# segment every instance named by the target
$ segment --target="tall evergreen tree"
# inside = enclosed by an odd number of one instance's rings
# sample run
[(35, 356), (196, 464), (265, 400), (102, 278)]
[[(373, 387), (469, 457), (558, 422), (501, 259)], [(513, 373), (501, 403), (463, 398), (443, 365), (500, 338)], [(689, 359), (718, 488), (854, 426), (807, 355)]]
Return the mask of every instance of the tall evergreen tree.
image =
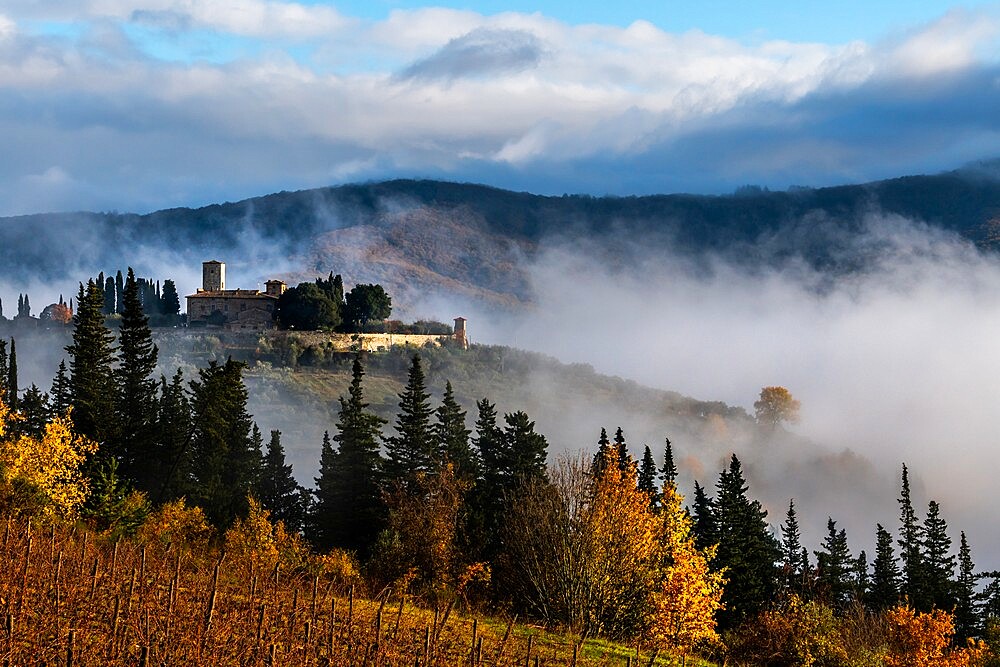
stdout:
[(637, 484), (639, 489), (643, 491), (650, 497), (651, 503), (655, 506), (657, 503), (657, 472), (655, 460), (650, 448), (647, 444), (644, 448), (643, 456), (639, 467)]
[(175, 316), (179, 314), (180, 308), (179, 296), (174, 281), (170, 279), (164, 280), (162, 294), (160, 301), (160, 312), (165, 315), (170, 316)]
[(51, 400), (50, 404), (50, 408), (53, 415), (63, 415), (71, 405), (71, 387), (65, 360), (61, 360), (50, 391)]
[(900, 597), (900, 573), (896, 556), (894, 552), (892, 536), (881, 524), (877, 524), (876, 551), (871, 582), (866, 601), (868, 607), (877, 612), (888, 609), (898, 604)]
[(425, 378), (419, 354), (415, 354), (412, 359), (407, 384), (403, 392), (399, 394), (399, 409), (395, 425), (397, 435), (388, 439), (386, 469), (390, 481), (410, 483), (415, 473), (432, 470), (438, 463), (435, 448), (435, 440), (431, 422), (432, 411), (429, 401), (430, 396), (425, 387)]
[(70, 378), (71, 400), (75, 430), (80, 434), (90, 438), (102, 445), (114, 437), (115, 415), (115, 389), (113, 367), (115, 351), (113, 334), (106, 327), (103, 312), (103, 296), (92, 279), (86, 287), (80, 286), (74, 323), (73, 343), (65, 348), (70, 357)]
[[(694, 499), (692, 513), (694, 521), (693, 528), (696, 544), (700, 550), (716, 545), (719, 541), (718, 532), (718, 524), (716, 516), (714, 500), (708, 496), (704, 488), (695, 480)], [(718, 568), (717, 559), (711, 563), (713, 567)]]
[(385, 510), (381, 492), (383, 461), (380, 452), (381, 430), (386, 421), (370, 412), (364, 399), (363, 384), (364, 369), (359, 355), (355, 356), (352, 369), (352, 380), (347, 398), (340, 397), (340, 411), (336, 434), (333, 439), (337, 444), (336, 451), (330, 441), (329, 434), (325, 434), (321, 455), (320, 473), (316, 480), (315, 503), (312, 522), (317, 544), (325, 548), (336, 546), (357, 551), (366, 556), (385, 522)]
[(823, 542), (821, 550), (815, 552), (817, 559), (817, 582), (830, 604), (839, 609), (843, 609), (850, 601), (853, 588), (852, 576), (853, 564), (847, 541), (846, 530), (837, 531), (835, 522), (832, 518), (828, 518), (828, 533)]
[(17, 361), (16, 350), (16, 342), (13, 336), (10, 340), (10, 349), (7, 366), (6, 389), (6, 399), (9, 407), (13, 410), (19, 410), (19, 385)]
[(272, 429), (263, 459), (256, 494), (262, 506), (271, 512), (272, 519), (283, 522), (288, 529), (301, 532), (304, 522), (301, 488), (294, 478), (291, 464), (286, 464), (285, 452), (281, 442), (281, 431)]
[(9, 372), (9, 359), (6, 340), (0, 339), (0, 397), (6, 404), (9, 400), (7, 386), (7, 380)]
[(747, 494), (749, 488), (743, 476), (741, 464), (734, 453), (728, 469), (722, 472), (717, 487), (715, 514), (718, 528), (719, 546), (717, 554), (717, 567), (727, 567), (729, 582), (722, 597), (726, 607), (719, 613), (719, 623), (724, 628), (729, 628), (760, 611), (773, 597), (776, 587), (776, 562), (780, 556), (778, 547), (767, 526), (767, 513), (758, 501), (750, 499)]
[(472, 441), (478, 453), (478, 457), (481, 463), (481, 484), (476, 485), (492, 488), (491, 493), (499, 493), (505, 483), (505, 472), (503, 468), (504, 462), (510, 457), (506, 451), (507, 444), (497, 422), (497, 413), (494, 405), (484, 398), (477, 402), (478, 417), (475, 426), (475, 435)]
[(661, 481), (665, 484), (675, 484), (677, 476), (677, 469), (675, 465), (672, 449), (672, 444), (669, 438), (665, 438), (665, 444), (664, 461), (662, 466), (659, 471)]
[(530, 479), (547, 480), (546, 460), (548, 443), (545, 437), (535, 431), (535, 424), (523, 410), (506, 414), (504, 418), (507, 425), (504, 429), (505, 450), (509, 457), (505, 466), (508, 471), (508, 477), (518, 485)]
[(124, 281), (122, 271), (118, 270), (115, 277), (116, 309), (116, 313), (121, 314), (124, 308)]
[(979, 635), (981, 630), (976, 607), (976, 580), (975, 567), (965, 533), (963, 530), (960, 534), (960, 546), (958, 558), (959, 575), (955, 584), (955, 608), (954, 612), (956, 635), (959, 640), (965, 639)]
[(617, 462), (621, 471), (627, 471), (632, 461), (631, 457), (629, 453), (624, 434), (622, 428), (619, 426), (616, 431), (614, 440)]
[(940, 505), (935, 501), (930, 501), (924, 525), (924, 532), (922, 544), (923, 571), (925, 590), (929, 604), (940, 609), (951, 610), (955, 605), (953, 580), (955, 564), (955, 557), (950, 553), (952, 541), (947, 534), (947, 524), (940, 514)]
[(49, 397), (33, 383), (24, 393), (18, 404), (22, 420), (13, 423), (11, 430), (17, 434), (21, 434), (40, 439), (44, 434), (46, 425), (50, 418)]
[(234, 518), (245, 512), (247, 495), (253, 490), (259, 477), (261, 457), (259, 447), (255, 445), (251, 436), (252, 420), (246, 409), (247, 391), (242, 379), (243, 364), (229, 359), (224, 365), (211, 360), (208, 367), (199, 369), (199, 379), (190, 381), (192, 421), (191, 454), (191, 499), (205, 510), (213, 524), (220, 527), (228, 526)]
[(157, 490), (152, 497), (159, 502), (176, 499), (189, 493), (191, 486), (192, 471), (191, 462), (191, 421), (192, 417), (188, 397), (184, 387), (182, 370), (178, 369), (169, 382), (161, 375), (156, 430), (158, 436), (156, 453), (153, 459), (155, 466), (161, 473)]
[(785, 521), (781, 527), (782, 538), (780, 548), (781, 552), (782, 570), (785, 588), (790, 592), (801, 594), (804, 569), (801, 559), (802, 552), (801, 535), (794, 503), (794, 499), (790, 499)]
[(117, 311), (117, 291), (116, 293), (114, 278), (109, 276), (105, 279), (103, 292), (104, 302), (104, 306), (103, 311), (105, 315), (114, 315)]
[(469, 549), (479, 560), (492, 561), (500, 549), (500, 532), (504, 507), (514, 483), (505, 467), (509, 459), (508, 444), (497, 422), (497, 413), (495, 407), (486, 397), (476, 403), (478, 412), (473, 441), (480, 462), (479, 476), (468, 497), (469, 511), (467, 533), (469, 537)]
[(594, 478), (600, 477), (605, 469), (609, 462), (617, 459), (617, 453), (611, 445), (606, 429), (602, 426), (597, 445), (597, 450), (593, 458), (591, 469), (591, 473)]
[[(116, 410), (117, 426), (114, 440), (109, 442), (108, 453), (120, 461), (120, 475), (132, 481), (137, 489), (147, 492), (158, 490), (161, 471), (155, 466), (158, 435), (156, 425), (158, 384), (154, 375), (158, 359), (158, 349), (152, 341), (152, 334), (140, 300), (136, 280), (132, 269), (128, 268), (124, 291), (124, 305), (118, 339), (118, 365), (113, 374), (117, 391)], [(115, 289), (112, 280), (110, 288)]]
[(926, 587), (924, 583), (922, 551), (923, 529), (919, 522), (911, 500), (907, 466), (903, 463), (901, 482), (901, 494), (899, 500), (901, 511), (901, 523), (899, 539), (902, 581), (901, 592), (916, 609), (925, 611), (929, 610), (929, 600), (926, 594)]
[(853, 568), (853, 596), (856, 601), (863, 602), (866, 598), (871, 583), (870, 578), (868, 558), (866, 553), (863, 549), (854, 561)]
[(470, 446), (469, 437), (471, 432), (466, 426), (466, 413), (455, 400), (452, 385), (448, 380), (441, 404), (436, 411), (436, 422), (433, 426), (437, 442), (438, 458), (442, 460), (448, 459), (454, 466), (456, 478), (467, 481), (474, 481), (478, 474), (478, 462)]

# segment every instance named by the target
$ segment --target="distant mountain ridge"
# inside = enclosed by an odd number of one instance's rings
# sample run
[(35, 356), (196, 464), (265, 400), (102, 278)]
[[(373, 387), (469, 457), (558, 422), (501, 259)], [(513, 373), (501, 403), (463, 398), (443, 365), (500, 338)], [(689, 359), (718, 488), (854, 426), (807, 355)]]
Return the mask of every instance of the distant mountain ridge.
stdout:
[(939, 175), (911, 176), (856, 185), (777, 192), (745, 187), (733, 195), (715, 196), (681, 194), (627, 197), (543, 196), (480, 185), (424, 180), (398, 180), (279, 193), (194, 209), (173, 208), (144, 215), (90, 212), (45, 214), (0, 218), (0, 282), (19, 283), (27, 274), (38, 280), (73, 280), (128, 263), (140, 265), (151, 255), (163, 263), (196, 267), (208, 257), (240, 262), (265, 273), (277, 265), (289, 280), (309, 279), (331, 271), (344, 274), (346, 282), (382, 282), (404, 306), (427, 294), (455, 295), (506, 308), (516, 308), (532, 300), (524, 265), (543, 245), (562, 241), (585, 242), (614, 259), (636, 242), (644, 249), (703, 256), (712, 253), (738, 257), (741, 262), (766, 263), (799, 256), (818, 268), (850, 271), (860, 260), (852, 249), (851, 238), (864, 228), (870, 213), (901, 216), (958, 235), (986, 249), (1000, 248), (1000, 163), (987, 162)]

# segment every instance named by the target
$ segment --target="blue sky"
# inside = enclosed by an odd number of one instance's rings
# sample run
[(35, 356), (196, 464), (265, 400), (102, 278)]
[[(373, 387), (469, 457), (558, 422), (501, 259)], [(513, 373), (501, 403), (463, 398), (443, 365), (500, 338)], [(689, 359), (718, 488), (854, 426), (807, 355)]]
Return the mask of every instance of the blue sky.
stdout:
[(719, 193), (750, 183), (776, 188), (836, 184), (953, 168), (967, 162), (1000, 157), (1000, 12), (998, 4), (816, 2), (532, 3), (421, 4), (412, 0), (326, 3), (273, 0), (6, 0), (0, 14), (0, 214), (83, 209), (144, 211), (238, 199), (274, 191), (397, 177), (425, 177), (477, 182), (542, 193), (637, 194), (684, 191)]

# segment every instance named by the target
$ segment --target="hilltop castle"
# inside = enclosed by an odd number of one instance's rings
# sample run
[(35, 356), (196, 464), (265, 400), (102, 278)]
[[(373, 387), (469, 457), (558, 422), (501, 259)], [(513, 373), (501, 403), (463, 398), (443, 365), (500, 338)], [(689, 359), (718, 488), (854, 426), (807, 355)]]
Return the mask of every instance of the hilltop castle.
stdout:
[(195, 293), (186, 297), (189, 326), (220, 325), (232, 330), (260, 330), (274, 327), (273, 315), (278, 298), (284, 293), (287, 287), (282, 280), (268, 280), (265, 284), (265, 290), (226, 289), (225, 278), (225, 263), (213, 260), (203, 263), (203, 285)]

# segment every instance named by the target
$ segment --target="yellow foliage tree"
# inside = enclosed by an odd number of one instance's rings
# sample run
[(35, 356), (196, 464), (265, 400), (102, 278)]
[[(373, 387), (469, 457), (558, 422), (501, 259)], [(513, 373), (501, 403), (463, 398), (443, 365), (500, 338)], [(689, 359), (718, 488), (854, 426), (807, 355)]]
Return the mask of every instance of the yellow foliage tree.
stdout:
[(28, 484), (44, 495), (49, 503), (42, 511), (68, 518), (76, 517), (89, 492), (88, 482), (81, 469), (88, 456), (97, 451), (97, 444), (89, 439), (74, 434), (70, 413), (56, 418), (46, 424), (44, 434), (38, 438), (24, 435), (14, 438), (8, 438), (7, 425), (18, 417), (0, 400), (0, 466), (5, 483), (19, 482)]
[(717, 640), (715, 613), (722, 605), (721, 600), (725, 579), (723, 572), (709, 572), (709, 564), (715, 553), (715, 546), (702, 551), (696, 548), (692, 531), (692, 520), (682, 507), (683, 498), (672, 483), (668, 483), (663, 491), (660, 515), (662, 523), (661, 544), (664, 569), (660, 578), (660, 584), (653, 596), (653, 610), (650, 634), (660, 646), (675, 654), (687, 656), (698, 642), (711, 642)]
[(758, 423), (774, 426), (783, 421), (794, 423), (798, 421), (801, 403), (793, 397), (789, 390), (781, 386), (769, 386), (762, 389), (758, 400), (754, 403), (755, 417)]
[(949, 650), (954, 634), (953, 615), (938, 609), (925, 613), (920, 613), (909, 607), (901, 605), (887, 611), (885, 617), (888, 622), (889, 652), (885, 661), (886, 667), (970, 667), (980, 664), (989, 652), (984, 643), (970, 640), (967, 647)]
[(249, 507), (246, 517), (237, 518), (233, 525), (225, 534), (225, 551), (234, 557), (238, 567), (247, 565), (249, 570), (270, 569), (279, 564), (284, 569), (299, 571), (311, 569), (316, 565), (307, 544), (299, 534), (287, 530), (281, 520), (275, 523), (271, 521), (269, 511), (264, 509), (259, 501), (251, 497), (247, 499)]

